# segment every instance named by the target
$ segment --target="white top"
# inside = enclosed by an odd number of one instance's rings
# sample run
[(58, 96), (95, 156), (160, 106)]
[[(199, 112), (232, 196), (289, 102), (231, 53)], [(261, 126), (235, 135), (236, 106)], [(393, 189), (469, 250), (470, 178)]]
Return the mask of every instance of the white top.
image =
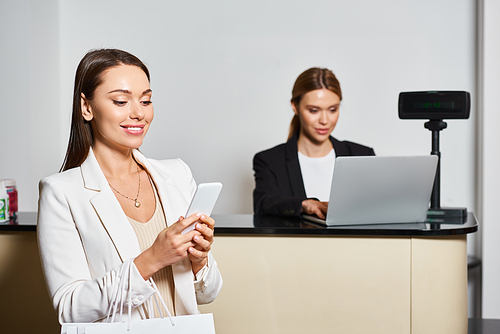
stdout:
[(333, 148), (326, 156), (317, 158), (308, 157), (298, 151), (298, 157), (305, 189), (306, 195), (309, 198), (316, 198), (325, 202), (329, 201), (331, 186), (336, 155)]

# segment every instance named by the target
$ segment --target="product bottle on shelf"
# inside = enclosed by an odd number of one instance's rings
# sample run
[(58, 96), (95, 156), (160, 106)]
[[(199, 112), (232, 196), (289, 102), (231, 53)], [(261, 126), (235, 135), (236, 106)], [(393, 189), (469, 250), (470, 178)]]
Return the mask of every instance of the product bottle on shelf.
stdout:
[(9, 220), (9, 196), (6, 189), (4, 181), (0, 181), (0, 223), (8, 222)]
[(18, 193), (16, 185), (16, 181), (13, 179), (5, 179), (1, 181), (3, 181), (7, 191), (7, 193), (9, 197), (9, 215), (12, 219), (12, 217), (16, 217), (18, 210)]

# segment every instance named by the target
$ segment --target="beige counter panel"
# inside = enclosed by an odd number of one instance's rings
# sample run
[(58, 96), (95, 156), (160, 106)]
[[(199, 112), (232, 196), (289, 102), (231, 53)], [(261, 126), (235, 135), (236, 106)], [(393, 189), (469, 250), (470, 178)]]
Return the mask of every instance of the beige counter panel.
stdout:
[(468, 317), (467, 312), (467, 267), (466, 236), (462, 236), (426, 238), (412, 238), (412, 334), (418, 334), (447, 333), (466, 334)]
[(57, 320), (57, 316), (52, 306), (44, 281), (39, 258), (36, 237), (36, 232), (0, 232), (0, 291), (3, 299), (0, 305), (0, 333), (14, 334), (19, 333), (56, 334), (60, 332), (60, 327)]
[(202, 312), (214, 312), (217, 334), (276, 333), (410, 333), (410, 239), (400, 238), (300, 237), (217, 237), (213, 251), (224, 279), (223, 289), (214, 304), (200, 307)]

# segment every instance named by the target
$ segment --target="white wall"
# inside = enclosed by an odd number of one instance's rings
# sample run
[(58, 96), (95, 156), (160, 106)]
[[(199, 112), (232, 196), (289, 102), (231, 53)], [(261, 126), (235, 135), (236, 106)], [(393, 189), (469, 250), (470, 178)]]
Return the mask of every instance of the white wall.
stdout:
[[(423, 128), (423, 121), (400, 121), (397, 117), (397, 100), (399, 91), (412, 90), (443, 89), (474, 90), (474, 21), (473, 0), (454, 1), (450, 0), (409, 2), (395, 0), (346, 2), (342, 1), (225, 1), (197, 2), (121, 1), (119, 7), (114, 1), (60, 1), (61, 104), (69, 116), (73, 75), (78, 62), (88, 49), (98, 47), (115, 47), (125, 49), (137, 55), (148, 64), (152, 73), (156, 118), (142, 150), (151, 157), (181, 157), (191, 166), (197, 181), (220, 180), (225, 186), (215, 210), (219, 213), (251, 213), (253, 181), (252, 158), (255, 153), (285, 141), (292, 113), (289, 103), (291, 88), (296, 77), (304, 70), (312, 66), (328, 67), (338, 75), (345, 95), (341, 111), (341, 118), (334, 135), (341, 139), (348, 139), (372, 146), (380, 155), (426, 154), (430, 153), (430, 132)], [(442, 135), (443, 167), (442, 205), (474, 207), (474, 170), (474, 118), (467, 121), (452, 121)]]
[(500, 225), (498, 209), (499, 205), (500, 173), (500, 118), (498, 96), (500, 88), (500, 23), (498, 19), (500, 15), (500, 1), (484, 0), (484, 78), (483, 82), (484, 88), (484, 96), (483, 147), (483, 166), (482, 170), (483, 176), (483, 228), (482, 232), (483, 282), (483, 318), (500, 318)]
[(19, 0), (0, 1), (0, 43), (1, 47), (0, 64), (0, 122), (1, 128), (0, 141), (1, 153), (0, 178), (14, 178), (20, 191), (19, 208), (24, 211), (36, 211), (38, 195), (38, 180), (57, 171), (60, 164), (60, 133), (66, 125), (61, 122), (60, 112), (59, 67), (59, 46), (58, 33), (60, 28), (58, 20), (58, 0), (37, 1)]
[[(378, 155), (428, 154), (430, 150), (430, 132), (423, 127), (423, 121), (402, 121), (397, 118), (398, 92), (410, 90), (469, 90), (475, 103), (475, 0), (424, 0), (416, 2), (393, 0), (369, 1), (279, 0), (229, 1), (153, 1), (53, 0), (41, 2), (32, 0), (5, 0), (0, 2), (0, 44), (2, 48), (0, 67), (0, 108), (3, 150), (0, 178), (16, 178), (20, 194), (20, 210), (33, 212), (37, 206), (37, 181), (44, 176), (57, 172), (62, 162), (68, 137), (73, 79), (77, 64), (88, 48), (113, 47), (125, 49), (137, 55), (151, 68), (156, 117), (142, 150), (149, 156), (158, 158), (181, 157), (190, 165), (198, 182), (220, 179), (225, 186), (215, 213), (252, 213), (251, 193), (253, 188), (252, 158), (255, 153), (285, 141), (292, 113), (289, 104), (291, 87), (298, 74), (312, 66), (328, 67), (338, 75), (344, 94), (340, 120), (334, 136), (372, 146)], [(442, 165), (442, 206), (466, 206), (475, 211), (475, 109), (469, 121), (451, 121), (441, 135)], [(474, 252), (474, 236), (469, 249)]]

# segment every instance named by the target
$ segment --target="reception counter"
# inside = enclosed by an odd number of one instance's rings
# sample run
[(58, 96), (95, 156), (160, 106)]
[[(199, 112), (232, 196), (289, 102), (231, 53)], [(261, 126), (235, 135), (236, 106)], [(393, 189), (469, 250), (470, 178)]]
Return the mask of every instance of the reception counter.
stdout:
[[(467, 333), (467, 270), (466, 235), (477, 231), (478, 225), (474, 215), (470, 213), (466, 220), (447, 221), (437, 220), (416, 224), (396, 224), (340, 227), (326, 227), (297, 218), (269, 217), (256, 217), (252, 215), (216, 215), (215, 242), (212, 250), (224, 279), (223, 289), (214, 303), (200, 306), (201, 313), (213, 312), (217, 334), (276, 333), (426, 333)], [(43, 283), (36, 247), (36, 213), (20, 213), (18, 221), (0, 225), (0, 248), (3, 252), (0, 263), (0, 279), (9, 290), (0, 312), (4, 329), (11, 333), (24, 332), (30, 326), (42, 333), (42, 328), (51, 328), (50, 332), (57, 332), (55, 314), (51, 308)], [(24, 307), (24, 313), (12, 310), (12, 304)], [(39, 313), (41, 317), (27, 321), (26, 314), (38, 317)], [(13, 259), (24, 261), (21, 265)], [(23, 321), (23, 328), (16, 327)], [(17, 284), (25, 289), (21, 292)]]
[(2, 303), (0, 303), (0, 332), (12, 334), (34, 333), (45, 334), (56, 334), (60, 332), (60, 327), (57, 320), (57, 316), (52, 306), (43, 277), (38, 251), (36, 236), (36, 212), (21, 212), (16, 225), (14, 221), (9, 224), (0, 224), (0, 290), (2, 294)]
[(467, 333), (467, 258), (466, 235), (477, 231), (477, 221), (472, 213), (465, 220), (448, 221), (436, 220), (418, 224), (395, 224), (339, 227), (326, 227), (300, 219), (277, 217), (255, 217), (251, 215), (216, 215), (216, 237), (213, 252), (224, 278), (224, 286), (216, 302), (199, 308), (203, 312), (214, 312), (217, 334), (244, 333), (403, 333), (421, 334)]

